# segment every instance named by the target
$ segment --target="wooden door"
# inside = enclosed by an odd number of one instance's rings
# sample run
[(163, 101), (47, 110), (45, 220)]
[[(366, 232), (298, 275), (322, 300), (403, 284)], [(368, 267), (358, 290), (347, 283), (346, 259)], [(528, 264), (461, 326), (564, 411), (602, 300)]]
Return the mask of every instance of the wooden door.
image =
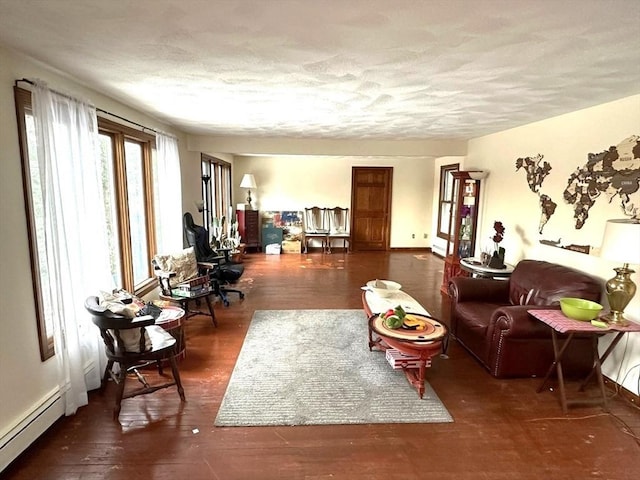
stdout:
[(352, 250), (388, 250), (390, 241), (390, 220), (393, 167), (352, 167), (351, 230)]

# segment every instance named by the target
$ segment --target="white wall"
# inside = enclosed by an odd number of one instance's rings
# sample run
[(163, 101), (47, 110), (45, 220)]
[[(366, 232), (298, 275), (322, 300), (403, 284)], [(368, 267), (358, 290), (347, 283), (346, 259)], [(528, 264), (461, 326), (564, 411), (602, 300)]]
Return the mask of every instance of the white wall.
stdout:
[[(0, 47), (0, 163), (2, 170), (0, 177), (0, 266), (2, 272), (0, 279), (0, 470), (17, 454), (12, 443), (6, 443), (25, 425), (25, 421), (37, 416), (45, 407), (52, 404), (52, 400), (57, 394), (57, 387), (54, 358), (42, 362), (40, 358), (34, 305), (22, 182), (21, 167), (13, 89), (15, 80), (23, 78), (46, 80), (51, 88), (88, 99), (96, 106), (146, 126), (178, 135), (181, 159), (187, 158), (186, 137), (155, 120), (70, 80), (61, 74), (50, 71), (20, 55), (16, 55)], [(53, 403), (58, 416), (49, 414), (48, 421), (54, 421), (63, 411)], [(24, 442), (27, 446), (30, 440), (23, 435)]]
[[(574, 227), (573, 210), (563, 199), (562, 193), (567, 184), (567, 178), (578, 167), (586, 163), (588, 153), (598, 153), (634, 134), (640, 134), (640, 94), (627, 98), (469, 141), (466, 164), (491, 171), (482, 186), (484, 194), (481, 203), (477, 251), (483, 246), (490, 246), (494, 220), (501, 220), (506, 228), (505, 238), (501, 245), (506, 248), (506, 261), (514, 264), (525, 258), (546, 260), (570, 266), (588, 272), (606, 280), (614, 276), (613, 268), (619, 266), (603, 260), (595, 255), (588, 255), (539, 244), (540, 239), (562, 240), (562, 245), (571, 244), (600, 246), (606, 219), (623, 217), (616, 199), (610, 205), (604, 195), (597, 199), (583, 228), (578, 230)], [(538, 229), (540, 214), (537, 196), (529, 190), (525, 174), (522, 170), (515, 172), (516, 158), (540, 154), (551, 164), (552, 170), (542, 184), (541, 193), (548, 195), (559, 205), (540, 236)], [(631, 334), (617, 348), (613, 357), (606, 361), (602, 369), (608, 377), (623, 383), (627, 389), (638, 395), (638, 377), (640, 369), (640, 335)], [(640, 293), (625, 310), (627, 318), (640, 322)], [(640, 205), (640, 192), (631, 196), (635, 204)], [(600, 342), (601, 349), (610, 342), (610, 335)], [(640, 284), (639, 272), (631, 276), (636, 284)], [(637, 244), (628, 248), (640, 248)]]
[(289, 156), (262, 156), (258, 157), (234, 157), (234, 179), (233, 183), (235, 203), (245, 203), (246, 191), (238, 187), (244, 173), (254, 173), (258, 188), (252, 191), (253, 207), (262, 210), (302, 210), (306, 207), (351, 207), (352, 166), (380, 166), (393, 167), (391, 226), (390, 248), (427, 248), (430, 244), (433, 186), (433, 159), (422, 157)]

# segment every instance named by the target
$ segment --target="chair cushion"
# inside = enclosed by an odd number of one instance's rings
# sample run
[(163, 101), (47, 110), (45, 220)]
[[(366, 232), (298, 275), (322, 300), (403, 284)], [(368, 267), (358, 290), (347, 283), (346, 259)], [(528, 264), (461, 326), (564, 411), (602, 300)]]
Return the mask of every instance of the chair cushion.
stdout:
[(170, 279), (170, 283), (171, 287), (190, 279), (198, 276), (198, 268), (195, 251), (193, 247), (188, 247), (180, 252), (167, 255), (155, 255), (154, 262), (161, 271), (168, 272), (175, 272), (176, 275)]

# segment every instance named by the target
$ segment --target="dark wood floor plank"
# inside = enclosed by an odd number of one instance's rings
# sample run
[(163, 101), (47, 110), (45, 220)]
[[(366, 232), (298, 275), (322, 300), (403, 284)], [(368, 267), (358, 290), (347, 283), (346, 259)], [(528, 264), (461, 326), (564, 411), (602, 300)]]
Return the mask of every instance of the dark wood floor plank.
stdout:
[[(274, 427), (215, 427), (213, 423), (253, 314), (255, 310), (307, 309), (361, 309), (360, 287), (373, 278), (395, 279), (434, 315), (447, 323), (449, 306), (439, 293), (443, 260), (422, 252), (369, 253), (348, 254), (272, 255), (247, 255), (241, 287), (247, 294), (243, 301), (232, 295), (230, 307), (216, 306), (219, 328), (214, 328), (207, 316), (190, 317), (186, 326), (187, 356), (179, 365), (188, 402), (181, 404), (175, 390), (169, 389), (122, 402), (121, 424), (111, 421), (114, 387), (110, 384), (104, 392), (91, 392), (89, 405), (72, 417), (62, 418), (0, 476), (6, 480), (39, 479), (188, 479), (261, 480), (280, 479), (331, 480), (420, 479), (582, 479), (586, 478), (635, 479), (640, 468), (640, 446), (616, 418), (593, 406), (571, 410), (563, 416), (555, 391), (535, 392), (540, 379), (495, 380), (453, 340), (446, 358), (436, 357), (426, 377), (455, 420), (448, 424), (398, 424)], [(610, 403), (612, 413), (638, 431), (640, 421), (639, 409), (616, 397)]]

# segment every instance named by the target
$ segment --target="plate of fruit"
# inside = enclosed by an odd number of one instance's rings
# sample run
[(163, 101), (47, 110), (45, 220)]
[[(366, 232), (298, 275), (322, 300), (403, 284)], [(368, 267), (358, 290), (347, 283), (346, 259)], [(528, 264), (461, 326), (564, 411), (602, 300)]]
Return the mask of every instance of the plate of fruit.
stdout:
[(432, 319), (427, 315), (408, 313), (399, 305), (394, 308), (389, 309), (375, 317), (372, 325), (374, 329), (388, 336), (400, 339), (417, 341), (431, 339), (434, 335), (438, 337), (440, 333), (444, 333), (444, 327), (437, 321)]

